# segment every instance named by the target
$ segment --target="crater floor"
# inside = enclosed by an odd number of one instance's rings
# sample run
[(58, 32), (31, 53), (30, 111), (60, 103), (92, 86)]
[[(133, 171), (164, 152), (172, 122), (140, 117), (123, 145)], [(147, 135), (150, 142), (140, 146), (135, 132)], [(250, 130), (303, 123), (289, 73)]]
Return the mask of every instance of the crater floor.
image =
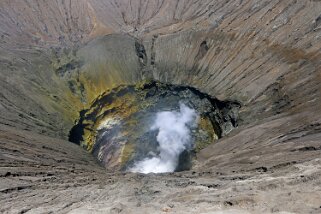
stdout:
[[(295, 1), (263, 0), (218, 1), (206, 0), (80, 0), (75, 1), (1, 0), (0, 5), (0, 213), (321, 213), (321, 37), (321, 2), (316, 0)], [(223, 101), (236, 101), (241, 107), (238, 112), (237, 126), (197, 152), (194, 167), (190, 171), (160, 174), (139, 174), (124, 172), (112, 172), (100, 166), (92, 155), (79, 146), (68, 141), (69, 132), (79, 119), (79, 113), (90, 108), (98, 97), (102, 97), (104, 93), (123, 85), (134, 85), (148, 81), (156, 81), (164, 84), (188, 86)], [(222, 108), (222, 121), (228, 123), (234, 113)]]

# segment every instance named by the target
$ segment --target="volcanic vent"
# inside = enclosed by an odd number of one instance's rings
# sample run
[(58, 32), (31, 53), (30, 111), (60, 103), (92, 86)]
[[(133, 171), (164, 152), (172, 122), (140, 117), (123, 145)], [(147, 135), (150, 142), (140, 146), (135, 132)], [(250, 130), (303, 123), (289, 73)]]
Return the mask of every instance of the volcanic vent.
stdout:
[(192, 156), (195, 156), (195, 152), (199, 151), (214, 141), (228, 133), (237, 126), (237, 115), (240, 105), (236, 102), (227, 101), (223, 102), (213, 98), (191, 87), (170, 85), (153, 81), (129, 86), (120, 86), (101, 95), (93, 102), (89, 109), (80, 111), (80, 117), (76, 125), (72, 128), (69, 138), (74, 143), (79, 144), (92, 153), (103, 166), (110, 170), (124, 170), (138, 172), (169, 172), (186, 170), (191, 167)]

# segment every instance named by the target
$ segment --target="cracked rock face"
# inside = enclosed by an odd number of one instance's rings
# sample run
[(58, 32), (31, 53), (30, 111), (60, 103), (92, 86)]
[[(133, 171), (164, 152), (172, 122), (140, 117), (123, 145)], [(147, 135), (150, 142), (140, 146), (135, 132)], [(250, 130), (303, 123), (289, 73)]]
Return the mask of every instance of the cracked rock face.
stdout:
[[(0, 67), (0, 213), (7, 213), (181, 213), (283, 213), (320, 213), (321, 143), (321, 2), (316, 0), (294, 1), (261, 0), (230, 1), (192, 0), (86, 0), (72, 1), (2, 0), (0, 4)], [(193, 169), (185, 172), (146, 175), (116, 172), (112, 173), (99, 166), (90, 154), (78, 146), (68, 142), (68, 134), (82, 110), (89, 109), (94, 101), (106, 92), (123, 85), (134, 85), (145, 81), (156, 81), (166, 84), (189, 86), (218, 99), (237, 101), (242, 107), (238, 113), (238, 127), (198, 152)], [(232, 112), (221, 112), (231, 116)]]

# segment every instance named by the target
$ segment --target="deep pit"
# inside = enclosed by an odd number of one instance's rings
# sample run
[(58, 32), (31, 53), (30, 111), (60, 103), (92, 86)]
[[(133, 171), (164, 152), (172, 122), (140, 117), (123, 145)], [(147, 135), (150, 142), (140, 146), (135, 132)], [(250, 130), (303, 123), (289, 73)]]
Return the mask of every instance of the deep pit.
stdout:
[(99, 163), (110, 171), (115, 171), (152, 172), (166, 172), (181, 171), (190, 169), (196, 153), (228, 133), (237, 126), (237, 120), (240, 104), (235, 101), (221, 101), (201, 92), (193, 87), (167, 84), (154, 81), (150, 81), (134, 85), (120, 86), (104, 93), (94, 100), (89, 109), (82, 110), (76, 125), (70, 131), (69, 140), (81, 146), (93, 154)]

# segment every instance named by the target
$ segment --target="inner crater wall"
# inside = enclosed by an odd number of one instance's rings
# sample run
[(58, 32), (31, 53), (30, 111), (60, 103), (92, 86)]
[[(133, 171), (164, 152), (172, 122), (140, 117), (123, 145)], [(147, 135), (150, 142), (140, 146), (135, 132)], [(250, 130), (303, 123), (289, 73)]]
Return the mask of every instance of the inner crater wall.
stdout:
[[(318, 2), (310, 1), (306, 3), (293, 1), (286, 3), (265, 1), (258, 3), (248, 1), (226, 4), (222, 0), (214, 3), (204, 1), (198, 2), (199, 7), (188, 1), (180, 3), (174, 8), (171, 1), (155, 2), (148, 5), (134, 3), (129, 11), (127, 1), (119, 3), (94, 1), (60, 2), (45, 2), (39, 5), (37, 1), (23, 2), (18, 5), (11, 1), (3, 1), (1, 5), (2, 21), (1, 74), (3, 97), (2, 102), (9, 110), (3, 117), (9, 115), (14, 126), (27, 127), (53, 136), (58, 132), (64, 138), (80, 110), (88, 106), (93, 99), (106, 90), (121, 84), (133, 83), (146, 79), (153, 79), (168, 83), (190, 85), (222, 100), (230, 99), (237, 100), (244, 104), (245, 121), (264, 117), (291, 110), (293, 114), (308, 110), (317, 111), (308, 101), (320, 102), (314, 98), (320, 96), (320, 64), (318, 20)], [(45, 17), (57, 17), (55, 21)], [(28, 115), (19, 118), (19, 113)], [(144, 13), (140, 11), (140, 7), (145, 8)], [(41, 124), (36, 125), (37, 117)], [(9, 105), (8, 97), (13, 106)]]

